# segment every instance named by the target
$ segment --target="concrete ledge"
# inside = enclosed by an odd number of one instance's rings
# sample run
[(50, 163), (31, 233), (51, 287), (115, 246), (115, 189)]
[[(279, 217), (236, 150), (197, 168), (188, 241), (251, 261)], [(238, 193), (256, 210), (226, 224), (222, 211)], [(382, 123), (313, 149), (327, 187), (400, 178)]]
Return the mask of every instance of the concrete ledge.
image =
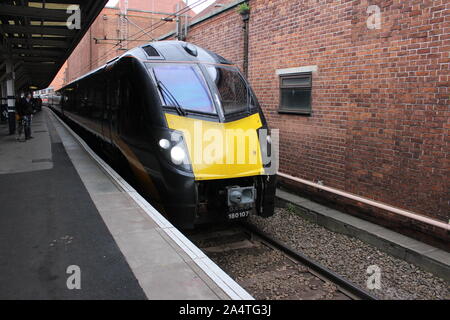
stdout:
[(277, 188), (277, 196), (278, 200), (285, 204), (292, 204), (297, 208), (296, 213), (303, 217), (332, 231), (344, 234), (355, 238), (374, 246), (391, 255), (418, 266), (450, 282), (450, 253), (444, 251), (375, 224), (341, 212)]

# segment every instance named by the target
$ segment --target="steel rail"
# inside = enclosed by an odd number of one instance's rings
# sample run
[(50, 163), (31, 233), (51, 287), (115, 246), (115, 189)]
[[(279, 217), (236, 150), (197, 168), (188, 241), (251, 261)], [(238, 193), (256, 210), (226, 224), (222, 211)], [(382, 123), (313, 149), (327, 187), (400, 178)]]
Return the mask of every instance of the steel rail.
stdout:
[(378, 300), (378, 298), (370, 293), (360, 288), (351, 282), (334, 272), (287, 245), (269, 235), (265, 232), (246, 222), (242, 222), (241, 225), (245, 228), (271, 245), (285, 253), (297, 261), (305, 265), (313, 271), (337, 285), (340, 290), (362, 300)]

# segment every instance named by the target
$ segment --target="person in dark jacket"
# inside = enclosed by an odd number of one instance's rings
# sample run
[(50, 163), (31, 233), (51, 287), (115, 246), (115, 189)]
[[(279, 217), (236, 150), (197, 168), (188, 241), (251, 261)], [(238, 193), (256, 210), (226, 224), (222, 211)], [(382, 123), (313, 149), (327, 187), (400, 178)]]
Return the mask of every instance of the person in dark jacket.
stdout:
[(15, 103), (16, 109), (16, 113), (17, 129), (16, 131), (17, 135), (16, 139), (20, 142), (25, 142), (24, 128), (24, 124), (23, 113), (24, 115), (22, 100), (24, 98), (18, 98)]
[(31, 122), (33, 111), (33, 104), (32, 95), (31, 93), (27, 93), (24, 98), (21, 99), (18, 106), (17, 110), (19, 115), (23, 120), (24, 121), (24, 125), (25, 139), (27, 140), (33, 138), (31, 135)]
[(37, 111), (41, 111), (42, 109), (42, 99), (38, 96), (39, 97), (35, 98), (35, 110)]

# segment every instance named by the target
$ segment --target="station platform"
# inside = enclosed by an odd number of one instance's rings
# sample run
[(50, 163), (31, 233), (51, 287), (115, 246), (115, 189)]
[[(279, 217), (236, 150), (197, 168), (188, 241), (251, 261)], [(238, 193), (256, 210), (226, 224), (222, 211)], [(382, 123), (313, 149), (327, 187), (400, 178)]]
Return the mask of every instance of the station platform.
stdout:
[[(16, 141), (16, 137), (8, 135), (7, 124), (0, 124), (0, 299), (220, 299), (253, 299), (250, 295), (208, 258), (162, 216), (125, 181), (89, 148), (80, 138), (47, 108), (35, 115), (32, 124), (33, 139), (23, 142)], [(74, 286), (74, 276), (79, 278), (79, 286)], [(76, 275), (73, 265), (80, 271)]]

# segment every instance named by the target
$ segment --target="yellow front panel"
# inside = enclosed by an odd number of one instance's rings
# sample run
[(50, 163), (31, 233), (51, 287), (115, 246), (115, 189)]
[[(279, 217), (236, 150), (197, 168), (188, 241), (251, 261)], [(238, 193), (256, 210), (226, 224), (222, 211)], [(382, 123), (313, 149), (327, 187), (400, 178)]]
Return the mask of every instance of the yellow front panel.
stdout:
[(236, 121), (227, 123), (219, 123), (189, 118), (166, 113), (166, 118), (169, 128), (183, 132), (187, 146), (194, 174), (196, 180), (207, 180), (233, 178), (260, 175), (264, 173), (260, 147), (257, 131), (262, 125), (262, 123), (258, 113)]

